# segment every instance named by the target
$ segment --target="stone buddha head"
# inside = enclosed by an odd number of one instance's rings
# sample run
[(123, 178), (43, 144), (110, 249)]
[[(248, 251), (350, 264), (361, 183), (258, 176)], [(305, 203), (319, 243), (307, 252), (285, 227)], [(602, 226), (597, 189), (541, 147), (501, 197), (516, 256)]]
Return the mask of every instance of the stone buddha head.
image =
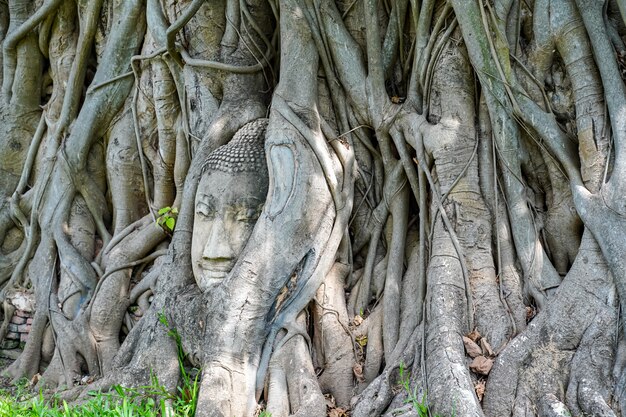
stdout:
[(203, 167), (203, 172), (196, 195), (191, 254), (193, 272), (197, 283), (202, 292), (220, 283), (233, 268), (252, 232), (255, 224), (262, 210), (267, 194), (269, 181), (264, 149), (264, 142), (267, 119), (259, 119), (247, 124), (238, 131), (230, 142), (211, 153)]

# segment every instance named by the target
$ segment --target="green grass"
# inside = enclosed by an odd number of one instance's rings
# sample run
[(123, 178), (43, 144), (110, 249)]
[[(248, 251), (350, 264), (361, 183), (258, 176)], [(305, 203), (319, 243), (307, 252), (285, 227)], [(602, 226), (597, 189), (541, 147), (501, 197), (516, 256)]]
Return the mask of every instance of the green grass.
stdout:
[(404, 401), (412, 406), (417, 412), (420, 417), (442, 417), (431, 413), (426, 400), (426, 393), (423, 394), (421, 401), (418, 397), (417, 392), (417, 386), (412, 390), (410, 386), (410, 372), (406, 370), (405, 362), (401, 362), (399, 368), (400, 383), (402, 387), (407, 394), (407, 399)]
[(0, 390), (0, 417), (145, 417), (165, 416), (172, 417), (193, 417), (195, 414), (198, 396), (200, 371), (196, 369), (193, 373), (187, 371), (184, 365), (185, 355), (182, 348), (181, 339), (176, 329), (171, 328), (165, 316), (162, 313), (159, 317), (160, 322), (168, 328), (168, 335), (173, 338), (177, 345), (179, 367), (182, 379), (182, 386), (178, 387), (176, 395), (171, 393), (160, 383), (155, 375), (151, 373), (151, 384), (137, 388), (127, 388), (116, 384), (109, 393), (91, 392), (89, 400), (80, 404), (69, 405), (57, 397), (45, 398), (41, 392), (37, 395), (27, 394), (28, 380), (16, 385), (11, 391)]
[(159, 384), (157, 378), (153, 376), (151, 385), (135, 388), (126, 388), (116, 384), (109, 393), (93, 392), (88, 394), (92, 397), (82, 404), (70, 405), (56, 397), (46, 399), (42, 394), (29, 397), (24, 391), (24, 386), (17, 386), (14, 393), (0, 390), (0, 417), (55, 417), (59, 416), (70, 417), (144, 417), (165, 416), (169, 402), (172, 412), (169, 416), (184, 417), (192, 417), (195, 413), (195, 397), (192, 401), (183, 395), (184, 389), (180, 387), (178, 395), (171, 394), (163, 386)]

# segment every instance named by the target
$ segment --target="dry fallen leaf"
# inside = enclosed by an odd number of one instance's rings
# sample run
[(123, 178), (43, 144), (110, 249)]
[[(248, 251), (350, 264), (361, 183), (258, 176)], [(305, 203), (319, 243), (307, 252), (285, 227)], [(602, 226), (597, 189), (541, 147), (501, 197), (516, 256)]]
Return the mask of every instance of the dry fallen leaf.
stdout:
[(347, 411), (341, 408), (334, 408), (329, 410), (328, 415), (330, 417), (346, 417), (348, 416)]
[(36, 385), (40, 380), (41, 378), (41, 374), (37, 373), (31, 378), (30, 383), (32, 386)]
[(486, 385), (484, 380), (479, 380), (474, 387), (475, 389), (476, 394), (480, 402), (482, 399), (484, 395), (485, 389), (485, 385)]
[(490, 345), (485, 338), (483, 338), (480, 340), (480, 344), (482, 348), (483, 353), (490, 357), (494, 357), (495, 355)]
[(488, 375), (493, 365), (493, 360), (487, 358), (483, 356), (477, 356), (472, 362), (469, 366), (470, 369), (475, 372), (482, 375)]
[(336, 406), (336, 402), (334, 397), (329, 394), (324, 394), (327, 410), (327, 416), (332, 417), (347, 417), (348, 415), (345, 409)]
[(475, 329), (473, 331), (466, 335), (468, 338), (475, 342), (481, 337), (480, 333)]
[(468, 355), (473, 358), (482, 355), (483, 352), (479, 346), (473, 340), (468, 337), (464, 336), (463, 339), (465, 349)]
[(363, 369), (362, 365), (357, 363), (353, 367), (353, 372), (358, 382), (365, 382), (365, 379), (363, 375)]

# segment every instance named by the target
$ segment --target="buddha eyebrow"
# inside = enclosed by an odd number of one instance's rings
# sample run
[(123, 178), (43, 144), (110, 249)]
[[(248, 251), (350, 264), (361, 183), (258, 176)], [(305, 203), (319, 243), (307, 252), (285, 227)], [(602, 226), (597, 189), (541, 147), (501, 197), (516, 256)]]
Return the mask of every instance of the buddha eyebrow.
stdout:
[(198, 193), (198, 198), (197, 203), (201, 203), (214, 206), (216, 203), (216, 198), (213, 196), (207, 194), (201, 193), (199, 195)]
[(255, 208), (264, 203), (263, 202), (262, 200), (254, 197), (245, 197), (237, 200), (236, 199), (236, 204), (239, 206), (249, 207), (251, 208)]

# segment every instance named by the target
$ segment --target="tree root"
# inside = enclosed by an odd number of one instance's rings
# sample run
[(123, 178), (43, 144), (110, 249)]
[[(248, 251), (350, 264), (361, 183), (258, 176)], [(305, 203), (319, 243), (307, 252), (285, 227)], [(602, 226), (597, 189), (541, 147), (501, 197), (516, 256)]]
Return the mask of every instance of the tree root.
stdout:
[(343, 283), (349, 270), (348, 266), (336, 262), (318, 290), (315, 300), (315, 306), (313, 312), (314, 325), (316, 329), (314, 339), (318, 354), (322, 358), (318, 358), (318, 366), (322, 367), (323, 371), (319, 378), (319, 383), (323, 392), (330, 392), (335, 399), (338, 406), (345, 409), (349, 408), (354, 386), (354, 378), (352, 368), (356, 359), (354, 355), (353, 346), (354, 341), (348, 327), (349, 320), (345, 303), (345, 294), (343, 290)]
[[(326, 411), (326, 402), (319, 385), (311, 361), (311, 355), (306, 342), (303, 337), (291, 337), (282, 347), (273, 354), (269, 370), (272, 385), (268, 387), (268, 410), (274, 410), (273, 416), (284, 417), (288, 416), (300, 417), (324, 415)], [(304, 318), (302, 314), (298, 320), (301, 327), (304, 323)], [(288, 414), (283, 413), (288, 410)]]
[(373, 417), (382, 415), (394, 398), (398, 393), (399, 370), (400, 364), (409, 369), (414, 363), (416, 352), (421, 351), (421, 337), (423, 324), (420, 324), (411, 335), (406, 344), (400, 342), (396, 349), (388, 360), (384, 370), (380, 374), (359, 396), (353, 399), (352, 404), (356, 404), (353, 409), (352, 415), (355, 417)]
[(545, 312), (539, 314), (522, 334), (507, 346), (497, 359), (488, 381), (483, 407), (487, 416), (528, 415), (534, 407), (561, 412), (561, 403), (574, 414), (591, 410), (608, 410), (610, 396), (611, 374), (610, 369), (613, 362), (613, 336), (606, 333), (606, 329), (613, 327), (616, 332), (617, 316), (615, 289), (598, 247), (590, 232), (586, 230), (578, 256), (554, 300)]

